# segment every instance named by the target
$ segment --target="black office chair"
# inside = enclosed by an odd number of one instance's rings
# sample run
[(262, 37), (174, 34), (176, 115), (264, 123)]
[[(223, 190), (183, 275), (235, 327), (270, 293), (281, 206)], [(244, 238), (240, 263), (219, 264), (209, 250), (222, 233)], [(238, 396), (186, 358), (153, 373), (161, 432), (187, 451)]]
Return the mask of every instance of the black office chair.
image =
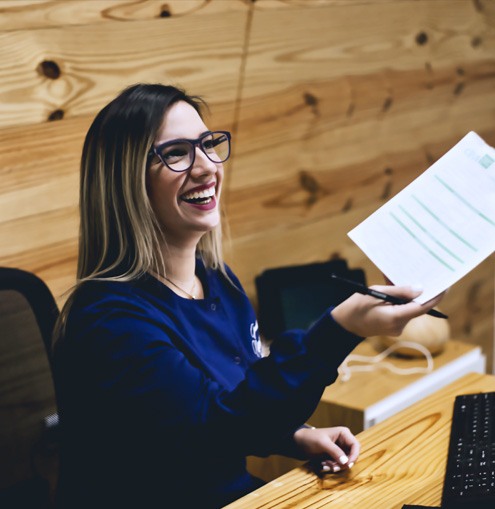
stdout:
[(51, 336), (59, 311), (52, 294), (43, 281), (32, 273), (12, 268), (0, 268), (0, 385), (2, 389), (0, 399), (0, 505), (1, 509), (28, 508), (44, 509), (50, 507), (57, 469), (57, 452), (52, 432), (47, 432), (57, 420), (56, 400), (52, 374)]
[(329, 307), (340, 303), (351, 295), (353, 291), (340, 285), (330, 277), (332, 273), (366, 285), (365, 272), (361, 269), (350, 269), (345, 259), (333, 259), (328, 261), (267, 269), (255, 278), (258, 303), (258, 315), (260, 332), (268, 340), (274, 339), (278, 334), (290, 329), (307, 329)]

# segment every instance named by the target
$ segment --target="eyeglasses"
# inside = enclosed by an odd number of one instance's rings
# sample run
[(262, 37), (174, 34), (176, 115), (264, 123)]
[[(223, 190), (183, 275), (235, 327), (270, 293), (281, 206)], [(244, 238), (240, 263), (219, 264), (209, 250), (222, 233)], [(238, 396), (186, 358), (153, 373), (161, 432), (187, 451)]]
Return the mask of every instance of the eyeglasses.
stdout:
[(194, 165), (196, 153), (195, 147), (198, 146), (210, 161), (217, 163), (221, 163), (227, 160), (230, 155), (230, 148), (231, 134), (227, 131), (214, 131), (205, 133), (196, 139), (182, 139), (172, 140), (151, 148), (148, 157), (152, 157), (156, 155), (164, 165), (174, 172), (183, 172), (188, 170)]

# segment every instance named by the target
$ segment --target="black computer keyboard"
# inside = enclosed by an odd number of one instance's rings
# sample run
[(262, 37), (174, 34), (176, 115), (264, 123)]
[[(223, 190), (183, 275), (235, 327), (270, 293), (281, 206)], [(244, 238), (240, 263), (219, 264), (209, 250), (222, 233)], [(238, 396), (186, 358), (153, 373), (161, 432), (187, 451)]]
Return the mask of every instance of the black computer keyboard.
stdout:
[(451, 509), (495, 509), (495, 392), (456, 396), (455, 400), (442, 498), (442, 508)]

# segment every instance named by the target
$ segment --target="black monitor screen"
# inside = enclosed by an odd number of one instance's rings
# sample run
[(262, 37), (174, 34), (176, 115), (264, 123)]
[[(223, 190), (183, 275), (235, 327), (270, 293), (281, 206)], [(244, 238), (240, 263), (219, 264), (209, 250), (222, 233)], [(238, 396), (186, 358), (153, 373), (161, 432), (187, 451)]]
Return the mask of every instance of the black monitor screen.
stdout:
[(331, 274), (335, 273), (343, 277), (365, 284), (365, 275), (363, 269), (349, 269), (343, 260), (333, 260), (328, 262), (278, 268), (265, 270), (256, 280), (260, 329), (266, 338), (272, 339), (286, 330), (293, 329), (308, 329), (331, 305), (337, 305), (353, 293), (331, 278)]

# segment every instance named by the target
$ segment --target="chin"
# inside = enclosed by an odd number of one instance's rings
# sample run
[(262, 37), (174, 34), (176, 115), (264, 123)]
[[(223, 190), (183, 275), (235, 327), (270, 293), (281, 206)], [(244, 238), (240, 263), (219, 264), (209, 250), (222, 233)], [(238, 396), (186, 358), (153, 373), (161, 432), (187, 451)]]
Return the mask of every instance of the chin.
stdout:
[(199, 233), (204, 234), (208, 233), (216, 228), (220, 225), (220, 218), (218, 217), (214, 219), (212, 217), (210, 221), (205, 221), (199, 224), (197, 222), (194, 226), (192, 225), (191, 224), (191, 229)]

